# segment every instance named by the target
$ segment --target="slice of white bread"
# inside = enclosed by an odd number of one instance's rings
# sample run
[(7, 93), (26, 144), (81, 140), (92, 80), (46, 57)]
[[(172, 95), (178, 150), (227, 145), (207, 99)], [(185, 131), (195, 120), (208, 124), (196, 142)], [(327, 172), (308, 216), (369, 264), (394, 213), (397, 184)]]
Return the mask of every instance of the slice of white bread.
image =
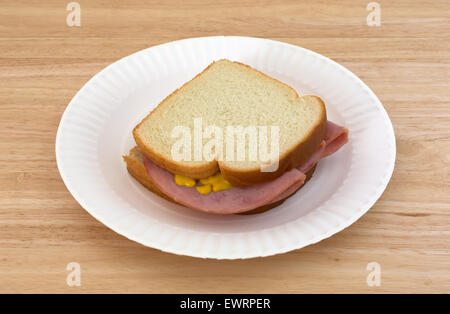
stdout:
[[(202, 178), (212, 175), (218, 171), (234, 186), (244, 186), (257, 184), (275, 179), (286, 171), (303, 163), (315, 152), (323, 138), (326, 128), (326, 111), (324, 103), (318, 96), (299, 96), (294, 89), (246, 65), (226, 60), (221, 60), (211, 64), (206, 69), (162, 101), (133, 131), (134, 138), (141, 151), (155, 163), (175, 174), (180, 174), (194, 178)], [(194, 118), (202, 118), (203, 130), (206, 126), (215, 125), (225, 130), (227, 126), (279, 126), (279, 166), (275, 172), (262, 172), (261, 168), (265, 163), (261, 161), (205, 161), (174, 161), (171, 152), (172, 145), (179, 139), (170, 137), (175, 126), (184, 126), (194, 130)]]
[[(148, 189), (154, 193), (162, 197), (171, 202), (176, 203), (175, 201), (158, 189), (158, 187), (156, 186), (148, 175), (143, 160), (144, 156), (138, 147), (134, 147), (134, 148), (130, 150), (129, 154), (123, 157), (124, 161), (126, 162), (128, 171), (134, 178)], [(260, 213), (266, 211), (283, 203), (285, 199), (283, 199), (274, 203), (262, 206), (252, 210), (241, 214), (253, 214)], [(305, 183), (311, 178), (316, 166), (306, 173), (306, 178)]]

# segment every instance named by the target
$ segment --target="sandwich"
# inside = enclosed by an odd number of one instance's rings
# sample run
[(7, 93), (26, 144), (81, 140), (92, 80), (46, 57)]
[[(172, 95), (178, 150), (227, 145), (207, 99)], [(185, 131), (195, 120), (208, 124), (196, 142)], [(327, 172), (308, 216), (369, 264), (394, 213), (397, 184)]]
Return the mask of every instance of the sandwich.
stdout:
[(167, 200), (189, 208), (215, 214), (248, 214), (259, 213), (277, 206), (294, 194), (311, 178), (319, 160), (337, 152), (348, 140), (348, 129), (327, 120), (325, 103), (318, 96), (308, 95), (300, 97), (293, 88), (246, 65), (224, 59), (214, 62), (192, 79), (168, 96), (132, 130), (136, 145), (123, 159), (131, 176), (152, 192)]

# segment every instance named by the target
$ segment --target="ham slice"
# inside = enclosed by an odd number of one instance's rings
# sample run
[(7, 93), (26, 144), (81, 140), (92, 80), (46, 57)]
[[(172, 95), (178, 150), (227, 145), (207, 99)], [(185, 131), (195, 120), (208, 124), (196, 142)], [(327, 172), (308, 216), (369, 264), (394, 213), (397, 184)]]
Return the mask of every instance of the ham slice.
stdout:
[(321, 159), (322, 158), (326, 157), (334, 153), (340, 149), (344, 145), (348, 142), (348, 129), (344, 127), (334, 124), (333, 122), (327, 121), (327, 128), (326, 133), (324, 139), (326, 145), (325, 149), (321, 155)]
[(144, 162), (148, 175), (156, 186), (165, 194), (177, 202), (188, 207), (211, 213), (224, 214), (233, 214), (248, 211), (283, 199), (294, 193), (304, 184), (306, 177), (305, 173), (309, 171), (320, 159), (330, 155), (342, 147), (348, 140), (348, 130), (329, 121), (328, 120), (326, 134), (317, 151), (312, 155), (308, 161), (301, 165), (284, 173), (284, 174), (275, 180), (270, 182), (248, 187), (234, 187), (230, 189), (218, 192), (212, 192), (206, 195), (199, 194), (195, 188), (190, 188), (176, 185), (174, 181), (174, 175), (166, 170), (160, 167), (144, 156)]
[[(323, 140), (318, 149), (305, 163), (295, 168), (303, 173), (306, 173), (314, 167), (320, 159), (324, 158), (334, 153), (338, 150), (344, 145), (348, 142), (348, 130), (344, 127), (335, 124), (327, 120), (327, 128), (326, 133)], [(286, 198), (297, 191), (302, 185), (295, 184), (288, 189), (277, 197), (270, 203), (273, 203)]]
[[(298, 170), (305, 174), (314, 167), (319, 160), (328, 156), (332, 154), (338, 150), (344, 145), (348, 142), (348, 130), (341, 126), (335, 124), (327, 120), (327, 128), (326, 133), (323, 140), (318, 149), (305, 163), (297, 167), (297, 171)], [(273, 203), (286, 198), (297, 191), (303, 184), (296, 183), (274, 199), (271, 203)]]
[(323, 140), (318, 149), (304, 164), (300, 165), (297, 169), (304, 173), (308, 172), (319, 160), (328, 156), (332, 154), (338, 150), (344, 145), (348, 142), (348, 130), (344, 127), (334, 124), (333, 122), (327, 121), (327, 126), (326, 133)]
[(304, 183), (306, 175), (294, 168), (284, 174), (276, 180), (263, 184), (242, 188), (236, 187), (218, 192), (212, 192), (206, 195), (199, 194), (196, 189), (177, 185), (174, 180), (174, 175), (166, 170), (158, 166), (147, 158), (144, 158), (144, 163), (148, 173), (154, 184), (164, 193), (175, 201), (188, 207), (211, 213), (228, 214), (244, 212), (267, 204), (272, 200), (291, 186), (295, 184)]

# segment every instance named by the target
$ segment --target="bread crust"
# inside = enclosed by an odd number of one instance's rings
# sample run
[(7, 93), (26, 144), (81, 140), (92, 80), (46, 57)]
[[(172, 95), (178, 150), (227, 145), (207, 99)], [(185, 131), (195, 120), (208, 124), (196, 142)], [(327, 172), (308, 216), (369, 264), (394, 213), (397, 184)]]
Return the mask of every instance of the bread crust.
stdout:
[[(139, 148), (135, 147), (130, 151), (129, 155), (123, 156), (123, 159), (126, 163), (128, 172), (140, 183), (152, 192), (165, 199), (173, 203), (183, 206), (162, 192), (157, 187), (152, 181), (148, 175), (144, 164), (133, 156)], [(295, 194), (304, 184), (300, 188), (289, 196), (283, 199), (271, 204), (264, 205), (249, 211), (238, 214), (245, 215), (258, 214), (269, 210), (280, 205), (288, 198)], [(306, 177), (305, 184), (312, 176), (315, 170), (316, 166), (314, 166), (311, 170), (306, 173)]]
[[(277, 170), (273, 172), (261, 172), (260, 168), (249, 171), (244, 171), (227, 167), (220, 161), (214, 160), (209, 162), (205, 162), (200, 165), (195, 165), (185, 166), (167, 159), (159, 154), (150, 147), (146, 146), (144, 142), (137, 133), (138, 128), (157, 111), (161, 108), (163, 104), (177, 93), (186, 85), (205, 73), (215, 62), (213, 62), (206, 68), (192, 79), (184, 84), (168, 96), (149, 114), (133, 129), (133, 136), (140, 150), (151, 160), (159, 166), (175, 174), (179, 174), (197, 179), (208, 177), (220, 171), (224, 177), (233, 185), (242, 187), (254, 185), (274, 180), (279, 177), (285, 172), (305, 162), (318, 148), (325, 134), (327, 121), (325, 104), (319, 97), (310, 95), (302, 96), (305, 97), (312, 97), (316, 99), (321, 107), (321, 115), (317, 123), (310, 131), (307, 137), (302, 141), (298, 143), (289, 151), (279, 157), (279, 166)], [(288, 88), (295, 93), (296, 97), (299, 98), (298, 94), (292, 87), (269, 76), (259, 71), (239, 62), (232, 62), (248, 68), (271, 80)]]

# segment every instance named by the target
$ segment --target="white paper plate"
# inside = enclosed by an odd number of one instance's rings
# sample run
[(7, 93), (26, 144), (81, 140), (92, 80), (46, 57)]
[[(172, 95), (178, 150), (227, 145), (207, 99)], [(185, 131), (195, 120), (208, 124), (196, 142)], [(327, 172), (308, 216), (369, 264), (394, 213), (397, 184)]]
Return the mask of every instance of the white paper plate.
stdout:
[[(392, 174), (396, 153), (394, 132), (389, 117), (377, 97), (359, 78), (343, 67), (329, 59), (306, 49), (284, 43), (264, 39), (241, 37), (207, 37), (182, 40), (146, 49), (115, 62), (96, 75), (77, 93), (68, 106), (60, 122), (56, 140), (56, 156), (59, 170), (67, 187), (77, 201), (94, 217), (118, 233), (141, 244), (168, 252), (198, 257), (225, 259), (247, 258), (272, 255), (298, 249), (326, 238), (344, 229), (364, 214), (382, 194)], [(292, 86), (300, 94), (315, 94), (326, 102), (328, 119), (349, 128), (349, 143), (334, 155), (320, 161), (313, 177), (299, 192), (278, 207), (258, 215), (232, 215), (226, 216), (202, 213), (173, 204), (149, 192), (129, 175), (122, 157), (135, 144), (131, 134), (132, 128), (165, 97), (201, 71), (213, 61), (223, 58), (243, 62)]]

